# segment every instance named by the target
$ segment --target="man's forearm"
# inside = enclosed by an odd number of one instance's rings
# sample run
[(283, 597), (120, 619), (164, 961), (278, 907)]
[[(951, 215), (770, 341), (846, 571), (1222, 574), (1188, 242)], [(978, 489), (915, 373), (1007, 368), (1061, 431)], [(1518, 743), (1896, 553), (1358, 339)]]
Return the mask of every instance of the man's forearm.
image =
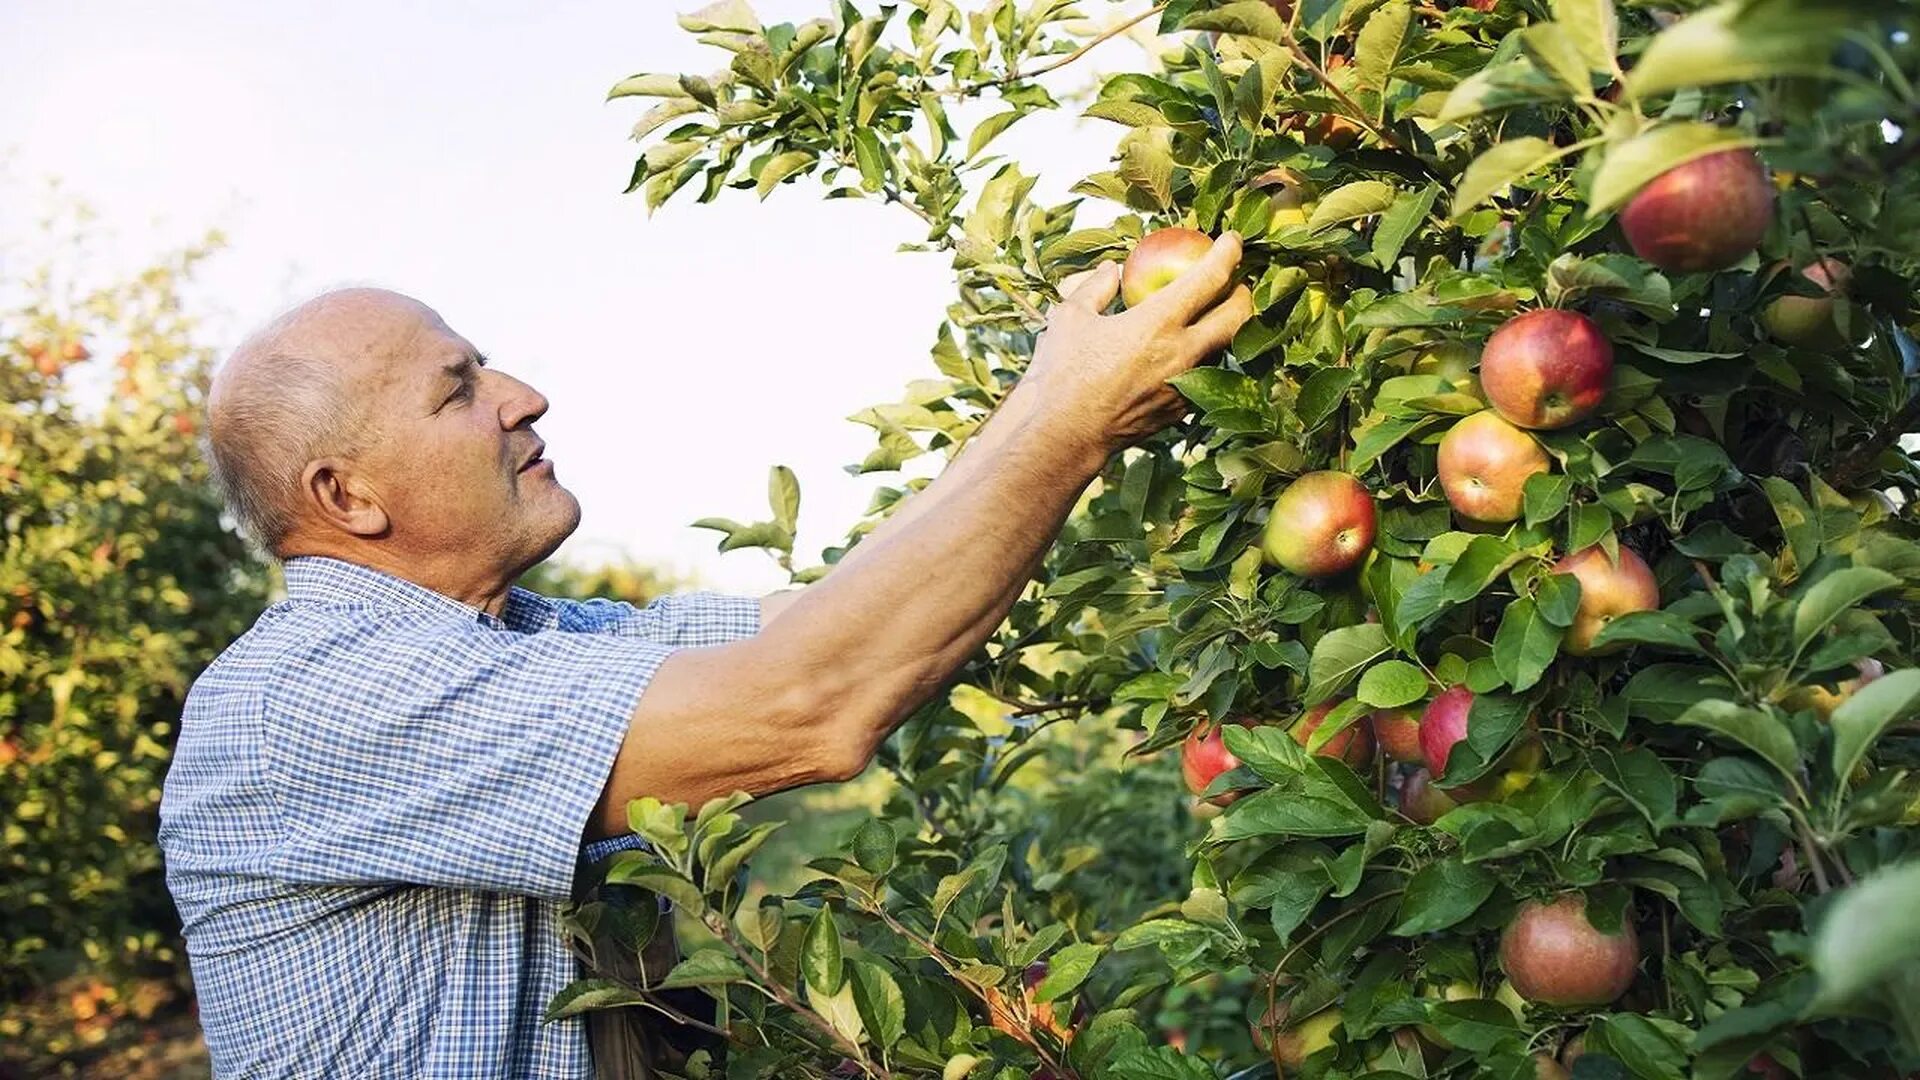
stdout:
[(1037, 410), (1038, 396), (1017, 388), (944, 473), (852, 551), (826, 580), (809, 588), (767, 634), (819, 695), (838, 737), (873, 744), (977, 650), (1003, 618), (1077, 500), (1104, 463), (1104, 452), (1091, 441), (1042, 430), (1048, 419)]

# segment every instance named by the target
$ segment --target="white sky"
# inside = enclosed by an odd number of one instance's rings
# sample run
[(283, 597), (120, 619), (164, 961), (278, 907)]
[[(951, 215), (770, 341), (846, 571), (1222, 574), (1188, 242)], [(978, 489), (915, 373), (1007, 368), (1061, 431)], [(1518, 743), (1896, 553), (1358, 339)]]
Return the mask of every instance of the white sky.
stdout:
[[(717, 534), (687, 527), (697, 517), (764, 518), (766, 468), (776, 462), (795, 468), (803, 488), (799, 565), (840, 538), (887, 476), (854, 479), (841, 470), (872, 447), (871, 432), (843, 418), (933, 372), (927, 353), (952, 286), (944, 258), (895, 253), (920, 223), (904, 210), (856, 200), (826, 201), (816, 180), (781, 188), (764, 204), (730, 189), (715, 204), (672, 203), (649, 220), (639, 195), (622, 196), (636, 150), (626, 135), (647, 101), (602, 102), (608, 85), (636, 71), (710, 71), (725, 61), (673, 24), (688, 2), (343, 2), (6, 0), (0, 3), (0, 154), (14, 183), (58, 176), (116, 231), (106, 255), (133, 262), (218, 224), (232, 243), (200, 276), (212, 343), (223, 350), (280, 308), (338, 283), (381, 284), (422, 298), (502, 366), (542, 389), (554, 404), (540, 425), (561, 480), (581, 498), (585, 520), (561, 557), (592, 562), (623, 551), (715, 587), (752, 592), (780, 587), (785, 577), (762, 553), (716, 554)], [(1104, 166), (1120, 129), (1067, 111), (1025, 119), (995, 144), (1043, 176), (1038, 195), (1057, 199), (1072, 180)], [(1062, 73), (1056, 93), (1084, 84), (1094, 69), (1140, 65), (1142, 53), (1120, 38)], [(759, 0), (755, 7), (767, 24), (831, 14), (831, 0)], [(23, 207), (0, 205), (0, 238), (20, 234)], [(1082, 7), (1102, 19), (1111, 8), (1091, 0)]]

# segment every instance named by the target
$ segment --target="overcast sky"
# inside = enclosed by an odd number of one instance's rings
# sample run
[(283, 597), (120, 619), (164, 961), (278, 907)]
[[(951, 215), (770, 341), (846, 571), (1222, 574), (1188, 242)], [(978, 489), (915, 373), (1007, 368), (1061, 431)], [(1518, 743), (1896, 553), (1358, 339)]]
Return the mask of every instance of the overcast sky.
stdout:
[[(10, 0), (0, 4), (0, 40), (11, 44), (0, 72), (0, 148), (12, 193), (42, 177), (60, 177), (115, 230), (105, 254), (133, 262), (218, 224), (232, 244), (201, 276), (212, 344), (223, 349), (277, 310), (335, 284), (376, 284), (419, 296), (502, 366), (539, 387), (554, 403), (541, 428), (562, 481), (582, 498), (584, 525), (561, 556), (590, 562), (622, 551), (732, 591), (776, 589), (785, 578), (761, 553), (716, 554), (714, 534), (687, 527), (698, 516), (764, 517), (766, 468), (781, 462), (798, 471), (804, 493), (799, 558), (804, 566), (844, 533), (883, 478), (852, 479), (840, 467), (865, 455), (872, 435), (843, 418), (933, 373), (927, 351), (952, 287), (945, 259), (895, 253), (919, 223), (902, 209), (851, 200), (824, 201), (815, 181), (782, 188), (763, 204), (732, 190), (714, 204), (672, 203), (649, 220), (638, 195), (622, 196), (635, 153), (627, 133), (645, 101), (602, 102), (611, 83), (637, 71), (709, 71), (725, 61), (674, 26), (684, 2), (342, 2)], [(1119, 129), (1066, 112), (1022, 121), (997, 144), (1043, 176), (1040, 195), (1056, 198), (1073, 179), (1103, 167)], [(1093, 72), (1140, 65), (1141, 50), (1120, 38), (1061, 75), (1076, 86)], [(767, 24), (830, 14), (830, 0), (762, 0), (754, 5)], [(0, 204), (0, 237), (24, 228), (20, 203)], [(1086, 0), (1088, 14), (1106, 17), (1110, 4)]]

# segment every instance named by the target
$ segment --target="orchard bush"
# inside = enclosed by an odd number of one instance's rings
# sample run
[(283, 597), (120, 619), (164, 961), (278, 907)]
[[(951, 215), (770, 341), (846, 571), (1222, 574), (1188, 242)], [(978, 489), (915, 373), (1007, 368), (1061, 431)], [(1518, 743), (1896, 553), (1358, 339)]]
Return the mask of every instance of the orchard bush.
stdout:
[[(900, 793), (790, 896), (749, 890), (744, 865), (778, 822), (748, 823), (736, 798), (698, 809), (635, 802), (630, 817), (654, 850), (623, 855), (610, 877), (666, 896), (703, 934), (661, 985), (705, 987), (719, 1002), (729, 1051), (693, 1060), (689, 1075), (1165, 1078), (1243, 1076), (1892, 1077), (1920, 1066), (1920, 862), (1914, 859), (1919, 551), (1909, 505), (1920, 479), (1900, 436), (1915, 427), (1919, 8), (1907, 1), (1176, 0), (1148, 9), (1061, 0), (836, 4), (821, 20), (769, 27), (733, 0), (682, 18), (684, 28), (732, 56), (713, 74), (638, 74), (611, 93), (650, 98), (631, 186), (649, 205), (817, 179), (832, 197), (880, 199), (920, 218), (923, 249), (951, 256), (958, 294), (936, 331), (929, 376), (856, 417), (878, 435), (861, 473), (958, 452), (1019, 377), (1063, 277), (1123, 257), (1144, 286), (1191, 255), (1180, 229), (1240, 232), (1257, 313), (1223, 356), (1178, 380), (1193, 421), (1114, 458), (994, 642), (882, 751)], [(1081, 112), (1117, 127), (1113, 159), (1044, 205), (1022, 165), (994, 153), (1001, 132), (1047, 109), (1092, 44), (1136, 27), (1160, 33), (1157, 68), (1100, 79)], [(776, 469), (770, 521), (702, 523), (790, 563), (798, 486)], [(1131, 770), (1077, 772), (1047, 732), (1069, 722), (1127, 752)], [(643, 986), (578, 983), (552, 1011), (647, 1005)], [(1184, 832), (1183, 855), (1142, 866), (1169, 819)], [(1051, 773), (1048, 799), (1020, 799), (1021, 772)], [(1204, 804), (1167, 794), (1176, 756)], [(917, 485), (883, 490), (876, 518)]]
[(164, 256), (142, 271), (114, 279), (87, 257), (94, 231), (78, 208), (61, 203), (38, 238), (10, 238), (47, 258), (0, 281), (0, 921), (0, 1062), (64, 1057), (134, 1029), (185, 989), (185, 963), (154, 837), (162, 780), (190, 679), (263, 607), (269, 583), (267, 568), (224, 523), (197, 446), (200, 403), (211, 355), (182, 295), (197, 267), (221, 245), (217, 236)]

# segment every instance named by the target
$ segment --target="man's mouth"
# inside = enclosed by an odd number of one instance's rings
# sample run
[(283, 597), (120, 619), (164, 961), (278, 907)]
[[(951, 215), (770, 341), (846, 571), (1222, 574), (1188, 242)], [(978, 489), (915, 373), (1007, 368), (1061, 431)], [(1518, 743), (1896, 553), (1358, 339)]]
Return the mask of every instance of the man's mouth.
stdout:
[(545, 461), (544, 455), (545, 445), (543, 443), (536, 448), (534, 452), (521, 466), (517, 471), (523, 473), (537, 466)]

